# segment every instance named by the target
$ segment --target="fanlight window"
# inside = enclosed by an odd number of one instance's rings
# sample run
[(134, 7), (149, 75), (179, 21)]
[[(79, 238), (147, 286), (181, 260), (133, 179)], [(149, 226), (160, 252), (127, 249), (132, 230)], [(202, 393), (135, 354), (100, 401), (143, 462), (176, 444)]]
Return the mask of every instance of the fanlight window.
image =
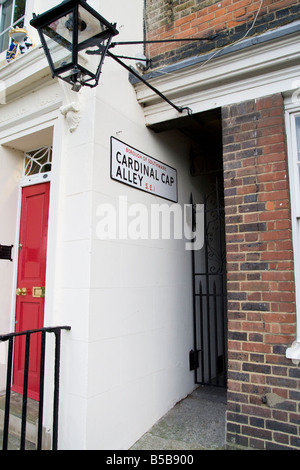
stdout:
[(36, 150), (25, 152), (25, 163), (24, 176), (28, 176), (46, 173), (51, 172), (52, 164), (52, 147), (43, 147)]

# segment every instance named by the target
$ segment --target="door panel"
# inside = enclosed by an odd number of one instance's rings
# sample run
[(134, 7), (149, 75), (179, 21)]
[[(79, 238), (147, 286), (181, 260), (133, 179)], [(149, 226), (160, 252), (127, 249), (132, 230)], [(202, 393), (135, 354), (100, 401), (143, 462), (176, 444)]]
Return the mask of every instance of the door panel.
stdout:
[[(16, 332), (42, 328), (44, 323), (44, 296), (35, 297), (34, 287), (45, 287), (47, 242), (50, 182), (23, 188), (20, 227), (18, 272), (17, 281), (16, 312)], [(38, 400), (39, 392), (39, 373), (40, 351), (40, 333), (32, 336), (30, 348), (28, 397)], [(23, 392), (25, 348), (25, 337), (17, 337), (15, 342), (14, 361), (13, 390), (19, 393)]]

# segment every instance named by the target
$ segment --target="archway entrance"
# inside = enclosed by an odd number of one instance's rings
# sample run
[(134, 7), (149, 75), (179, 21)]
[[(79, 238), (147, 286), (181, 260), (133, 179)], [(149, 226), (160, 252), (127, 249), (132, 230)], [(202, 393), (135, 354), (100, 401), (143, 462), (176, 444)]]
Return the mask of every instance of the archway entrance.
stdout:
[[(190, 370), (194, 370), (195, 384), (212, 385), (227, 387), (227, 307), (226, 284), (226, 260), (223, 165), (222, 122), (220, 109), (216, 109), (158, 124), (151, 127), (156, 132), (172, 129), (177, 129), (190, 139), (190, 171), (193, 181), (191, 192), (191, 202), (194, 208), (193, 230), (202, 231), (204, 242), (200, 248), (196, 247), (192, 252), (193, 306), (193, 324), (194, 346), (190, 353)], [(199, 219), (196, 215), (197, 210), (202, 210), (202, 215)]]

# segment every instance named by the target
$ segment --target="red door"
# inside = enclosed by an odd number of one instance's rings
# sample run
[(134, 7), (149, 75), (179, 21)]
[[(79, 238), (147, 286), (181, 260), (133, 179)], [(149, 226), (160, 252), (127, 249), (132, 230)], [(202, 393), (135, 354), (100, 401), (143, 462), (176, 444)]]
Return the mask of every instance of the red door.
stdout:
[[(49, 200), (50, 182), (22, 188), (22, 197), (19, 246), (19, 255), (16, 300), (16, 332), (42, 328), (44, 324), (44, 306), (46, 263), (47, 243)], [(40, 344), (42, 334), (31, 335), (28, 385), (28, 397), (39, 400)], [(23, 394), (25, 347), (25, 337), (16, 337), (14, 355), (14, 369), (12, 390)]]

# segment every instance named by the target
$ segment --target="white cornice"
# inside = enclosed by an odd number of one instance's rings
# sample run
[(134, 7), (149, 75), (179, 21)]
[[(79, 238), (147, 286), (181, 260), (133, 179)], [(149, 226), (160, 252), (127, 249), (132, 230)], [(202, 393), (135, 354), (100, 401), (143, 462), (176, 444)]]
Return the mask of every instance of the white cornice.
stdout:
[(5, 83), (6, 102), (9, 102), (21, 97), (45, 83), (50, 82), (52, 79), (49, 67), (42, 48), (36, 46), (25, 54), (18, 57), (14, 60), (0, 68), (0, 80)]
[[(149, 82), (178, 106), (191, 108), (194, 113), (222, 106), (279, 92), (286, 92), (300, 85), (293, 85), (300, 78), (300, 68), (299, 29), (293, 25), (293, 29), (282, 28), (283, 34), (267, 33), (264, 40), (260, 37), (247, 40), (247, 46), (241, 42), (238, 47), (228, 48), (227, 53), (218, 55), (206, 63), (200, 61), (186, 66), (179, 63), (177, 69), (172, 67), (159, 71), (157, 77), (149, 80)], [(135, 87), (139, 103), (143, 105), (146, 124), (150, 125), (183, 116), (165, 102), (160, 99), (153, 91), (141, 83), (137, 83)]]

